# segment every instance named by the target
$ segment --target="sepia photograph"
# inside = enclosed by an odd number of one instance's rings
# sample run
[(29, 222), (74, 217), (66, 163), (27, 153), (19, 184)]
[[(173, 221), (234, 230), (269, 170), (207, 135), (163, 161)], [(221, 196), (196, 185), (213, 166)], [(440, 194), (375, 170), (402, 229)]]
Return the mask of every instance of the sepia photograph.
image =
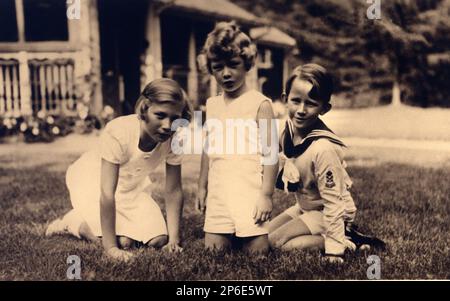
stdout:
[(0, 281), (175, 281), (168, 294), (174, 296), (272, 296), (286, 279), (295, 289), (305, 280), (351, 280), (365, 283), (377, 280), (418, 280), (433, 282), (450, 278), (450, 0), (6, 0), (0, 0)]

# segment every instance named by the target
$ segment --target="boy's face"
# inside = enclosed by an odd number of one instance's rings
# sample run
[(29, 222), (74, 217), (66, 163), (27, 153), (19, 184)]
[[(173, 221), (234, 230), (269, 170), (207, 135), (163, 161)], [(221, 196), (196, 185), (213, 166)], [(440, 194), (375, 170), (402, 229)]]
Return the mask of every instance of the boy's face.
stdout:
[(289, 116), (295, 127), (300, 130), (304, 130), (310, 128), (318, 119), (319, 115), (324, 114), (330, 109), (329, 103), (325, 104), (321, 101), (315, 100), (310, 98), (308, 94), (314, 86), (308, 81), (301, 80), (296, 78), (292, 84), (291, 90), (289, 94), (287, 99)]
[(233, 97), (237, 97), (241, 95), (244, 91), (245, 84), (245, 80), (247, 71), (243, 60), (240, 56), (236, 55), (227, 60), (215, 59), (211, 59), (211, 68), (212, 74), (215, 78), (217, 82), (222, 88), (225, 94)]
[(172, 129), (171, 131), (172, 122), (182, 117), (182, 113), (185, 106), (181, 103), (152, 103), (145, 115), (146, 119), (144, 123), (144, 134), (149, 137), (156, 142), (163, 142), (170, 138), (173, 134)]

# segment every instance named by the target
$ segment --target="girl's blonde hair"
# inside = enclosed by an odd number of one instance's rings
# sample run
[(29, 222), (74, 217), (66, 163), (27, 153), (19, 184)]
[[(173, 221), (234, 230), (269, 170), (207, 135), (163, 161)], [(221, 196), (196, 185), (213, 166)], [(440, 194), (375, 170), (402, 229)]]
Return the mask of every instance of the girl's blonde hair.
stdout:
[(230, 22), (221, 22), (217, 23), (213, 31), (209, 33), (202, 51), (202, 55), (206, 56), (206, 61), (207, 69), (210, 74), (212, 73), (211, 65), (211, 61), (215, 59), (228, 60), (237, 55), (243, 59), (246, 70), (249, 71), (254, 65), (257, 55), (257, 49), (255, 44), (253, 43), (248, 35), (241, 31), (234, 21)]
[(193, 108), (187, 94), (179, 85), (176, 81), (168, 78), (159, 78), (161, 79), (156, 79), (147, 84), (136, 103), (135, 110), (141, 120), (146, 121), (146, 114), (148, 110), (153, 103), (161, 104), (162, 103), (184, 103), (184, 108), (182, 114), (182, 118), (190, 121), (193, 114)]

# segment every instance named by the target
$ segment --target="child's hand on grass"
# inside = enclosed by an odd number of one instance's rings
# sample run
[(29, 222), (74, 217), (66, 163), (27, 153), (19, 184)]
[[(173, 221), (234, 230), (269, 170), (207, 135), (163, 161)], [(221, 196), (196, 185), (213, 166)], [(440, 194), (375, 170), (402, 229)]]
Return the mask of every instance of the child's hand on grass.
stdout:
[(195, 202), (195, 208), (199, 213), (204, 214), (206, 209), (206, 200), (207, 192), (206, 188), (204, 188), (200, 187), (199, 189), (198, 187), (197, 196)]
[(130, 261), (133, 257), (134, 256), (131, 252), (127, 251), (121, 250), (117, 247), (113, 247), (107, 250), (107, 254), (110, 258), (121, 261), (126, 262)]
[(344, 240), (344, 244), (347, 250), (348, 248), (348, 250), (353, 252), (357, 250), (356, 244), (355, 244), (351, 241), (349, 239), (345, 238)]
[(344, 263), (344, 259), (340, 256), (328, 255), (326, 255), (322, 257), (322, 260), (327, 262), (330, 263), (336, 264), (340, 264)]
[(179, 244), (179, 242), (175, 241), (171, 242), (170, 240), (162, 249), (167, 252), (172, 253), (178, 253), (183, 251), (183, 249)]
[(256, 205), (253, 214), (253, 219), (254, 217), (255, 224), (262, 223), (269, 220), (271, 215), (272, 209), (272, 196), (267, 195), (263, 195), (257, 200)]

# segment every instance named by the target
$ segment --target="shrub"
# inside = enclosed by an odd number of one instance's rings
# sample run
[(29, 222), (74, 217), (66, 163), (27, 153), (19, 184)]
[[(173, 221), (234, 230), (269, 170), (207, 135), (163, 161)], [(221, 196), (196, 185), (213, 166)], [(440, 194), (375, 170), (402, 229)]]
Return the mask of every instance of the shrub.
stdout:
[(77, 109), (77, 115), (73, 116), (53, 115), (40, 111), (36, 114), (29, 116), (24, 116), (8, 114), (0, 118), (0, 139), (13, 136), (20, 136), (26, 143), (39, 142), (52, 142), (55, 138), (68, 135), (69, 133), (74, 132), (82, 134), (89, 133), (96, 129), (101, 129), (109, 121), (114, 118), (114, 110), (109, 106), (105, 106), (102, 112), (97, 116), (90, 113), (88, 107), (80, 104)]

